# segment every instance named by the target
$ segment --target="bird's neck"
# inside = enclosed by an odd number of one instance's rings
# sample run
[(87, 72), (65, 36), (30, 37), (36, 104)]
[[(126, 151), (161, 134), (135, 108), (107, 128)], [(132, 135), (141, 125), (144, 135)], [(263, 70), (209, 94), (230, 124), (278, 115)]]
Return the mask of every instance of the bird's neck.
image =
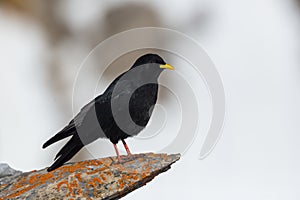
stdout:
[(140, 74), (140, 79), (145, 80), (143, 81), (148, 81), (150, 83), (157, 83), (158, 81), (158, 79), (161, 73), (161, 71), (157, 70), (144, 70), (146, 71), (142, 71)]
[(147, 65), (148, 64), (140, 66), (134, 68), (129, 71), (129, 76), (133, 79), (140, 80), (137, 82), (153, 83), (157, 83), (158, 81), (158, 79), (162, 71), (163, 70), (158, 67), (159, 66)]

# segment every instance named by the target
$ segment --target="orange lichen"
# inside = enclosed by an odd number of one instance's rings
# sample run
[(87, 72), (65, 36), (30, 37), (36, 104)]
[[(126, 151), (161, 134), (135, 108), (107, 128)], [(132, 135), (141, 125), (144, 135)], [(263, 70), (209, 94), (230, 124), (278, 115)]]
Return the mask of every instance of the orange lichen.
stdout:
[(21, 188), (23, 185), (27, 183), (26, 178), (24, 175), (13, 187), (13, 190)]
[(80, 182), (82, 182), (81, 174), (79, 173), (78, 173), (74, 175), (78, 180)]
[(124, 180), (122, 179), (120, 180), (119, 181), (119, 185), (120, 189), (123, 189), (125, 186), (126, 185)]
[(88, 160), (90, 161), (86, 161), (75, 163), (71, 165), (65, 165), (55, 170), (54, 172), (62, 173), (62, 174), (67, 172), (68, 173), (73, 173), (77, 170), (85, 168), (87, 166), (98, 166), (102, 164), (104, 164), (99, 160)]
[(89, 175), (97, 173), (106, 169), (108, 167), (102, 167), (100, 168), (99, 168), (95, 170), (91, 171), (88, 171), (85, 173)]
[(58, 183), (57, 186), (57, 190), (60, 191), (60, 190), (62, 186), (62, 185), (66, 185), (67, 189), (68, 187), (69, 193), (68, 195), (72, 193), (72, 189), (69, 184), (68, 181), (62, 181)]
[(75, 179), (75, 181), (71, 181), (69, 184), (71, 188), (77, 188), (78, 187), (78, 183)]
[(91, 160), (87, 162), (89, 162), (89, 165), (98, 166), (104, 163), (99, 160)]
[[(98, 160), (89, 160), (91, 161), (86, 161), (75, 163), (72, 165), (66, 165), (59, 168), (51, 172), (43, 174), (35, 174), (36, 170), (30, 172), (34, 174), (30, 176), (24, 176), (16, 183), (12, 186), (13, 193), (8, 196), (11, 197), (15, 197), (19, 196), (28, 191), (40, 185), (45, 183), (50, 180), (54, 181), (59, 178), (62, 178), (64, 173), (73, 173), (78, 170), (81, 169), (85, 168), (87, 166), (98, 166), (104, 163)], [(60, 187), (64, 184), (66, 184), (70, 192), (71, 194), (72, 192), (72, 187), (78, 187), (78, 182), (74, 181), (69, 184), (69, 183), (65, 181), (61, 181), (63, 182), (58, 183), (57, 187), (60, 191)], [(107, 168), (108, 167), (102, 167), (90, 172), (87, 172), (87, 174), (93, 174), (103, 170)], [(82, 182), (81, 174), (79, 173), (78, 172), (75, 176), (78, 180), (80, 182)], [(95, 180), (99, 182), (103, 182), (98, 178)], [(105, 176), (103, 179), (105, 180)], [(80, 192), (80, 190), (77, 191)], [(55, 177), (54, 175), (55, 172)]]
[(29, 186), (26, 188), (20, 190), (14, 193), (7, 196), (6, 198), (13, 198), (19, 196), (24, 193), (36, 187), (37, 185), (38, 184), (30, 186)]
[(96, 177), (91, 180), (89, 181), (88, 182), (86, 186), (87, 189), (90, 188), (91, 185), (93, 188), (93, 193), (95, 197), (97, 194), (97, 189), (96, 191), (97, 186), (96, 182), (99, 182), (97, 183), (102, 184), (102, 180), (101, 182), (100, 178)]
[(97, 183), (102, 184), (102, 182), (100, 178), (96, 177), (91, 180), (94, 182), (99, 182)]
[(109, 171), (104, 171), (103, 173), (107, 175), (108, 176), (112, 176), (113, 172)]
[[(66, 185), (66, 186), (69, 190), (69, 194), (68, 192), (67, 196), (71, 196), (75, 197), (76, 195), (82, 195), (82, 190), (83, 189), (79, 188), (79, 182), (81, 182), (82, 181), (81, 176), (80, 174), (75, 174), (74, 176), (76, 179), (72, 181), (68, 182), (69, 181), (61, 181), (57, 186), (57, 190), (60, 191), (60, 190), (62, 186), (62, 185)], [(76, 193), (77, 191), (77, 194)]]
[[(15, 190), (15, 192), (14, 192), (7, 197), (8, 198), (16, 197), (42, 184), (43, 184), (50, 179), (54, 178), (52, 173), (47, 173), (45, 174), (35, 174), (31, 175), (28, 179), (28, 176), (24, 176), (16, 183), (12, 186), (12, 190)], [(35, 172), (34, 170), (33, 173)]]
[(127, 180), (138, 180), (140, 176), (139, 174), (122, 174), (121, 178), (118, 180), (118, 184), (121, 190), (126, 186), (133, 186), (131, 185), (135, 184), (135, 182), (129, 181)]
[(106, 179), (106, 177), (102, 174), (100, 174), (100, 177), (103, 178), (101, 179), (105, 181)]
[(47, 173), (45, 174), (38, 174), (32, 175), (29, 179), (29, 184), (35, 184), (33, 183), (42, 184), (44, 183), (50, 179), (54, 178), (53, 177), (53, 174), (51, 173)]
[[(96, 197), (100, 196), (104, 193), (99, 193), (104, 186), (103, 185), (105, 182), (105, 188), (111, 191), (117, 187), (119, 192), (127, 188), (131, 188), (136, 184), (148, 177), (152, 177), (157, 165), (157, 161), (155, 160), (138, 158), (141, 164), (135, 169), (136, 164), (131, 161), (127, 161), (122, 164), (115, 162), (111, 159), (92, 160), (69, 164), (68, 164), (48, 173), (43, 170), (41, 171), (34, 171), (22, 175), (17, 178), (17, 182), (10, 186), (8, 196), (0, 197), (0, 200), (3, 200), (7, 198), (12, 198), (29, 193), (28, 191), (43, 184), (47, 185), (50, 184), (51, 189), (57, 189), (58, 193), (63, 193), (70, 199), (76, 199), (79, 197), (84, 197), (88, 199), (91, 192)], [(3, 184), (0, 188), (6, 187)], [(138, 162), (137, 158), (134, 162)]]
[(142, 173), (142, 178), (145, 179), (143, 178), (147, 177), (146, 173)]

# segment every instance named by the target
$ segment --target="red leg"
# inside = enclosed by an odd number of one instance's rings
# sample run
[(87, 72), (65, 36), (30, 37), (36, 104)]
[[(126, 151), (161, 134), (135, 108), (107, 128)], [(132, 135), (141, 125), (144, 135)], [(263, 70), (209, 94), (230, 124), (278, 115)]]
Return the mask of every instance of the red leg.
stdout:
[(129, 148), (124, 139), (122, 139), (122, 142), (125, 148), (128, 155), (128, 156), (132, 156), (132, 154), (129, 149)]
[(117, 155), (118, 160), (121, 164), (122, 160), (121, 158), (116, 144), (113, 144)]

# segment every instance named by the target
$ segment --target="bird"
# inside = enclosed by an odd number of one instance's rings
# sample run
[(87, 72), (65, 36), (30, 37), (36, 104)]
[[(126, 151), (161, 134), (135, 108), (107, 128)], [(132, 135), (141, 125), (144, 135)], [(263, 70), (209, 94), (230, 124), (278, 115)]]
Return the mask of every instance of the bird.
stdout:
[(116, 144), (121, 140), (129, 157), (133, 156), (125, 140), (138, 134), (145, 128), (149, 121), (158, 97), (158, 87), (159, 89), (158, 79), (160, 75), (165, 69), (174, 70), (173, 66), (165, 62), (158, 54), (148, 53), (139, 57), (128, 70), (121, 74), (110, 83), (103, 93), (99, 95), (83, 107), (75, 117), (60, 131), (43, 144), (43, 149), (54, 143), (70, 136), (71, 137), (55, 156), (54, 163), (46, 169), (49, 172), (58, 168), (68, 161), (84, 147), (100, 138), (109, 139), (113, 145), (119, 162), (123, 162)]

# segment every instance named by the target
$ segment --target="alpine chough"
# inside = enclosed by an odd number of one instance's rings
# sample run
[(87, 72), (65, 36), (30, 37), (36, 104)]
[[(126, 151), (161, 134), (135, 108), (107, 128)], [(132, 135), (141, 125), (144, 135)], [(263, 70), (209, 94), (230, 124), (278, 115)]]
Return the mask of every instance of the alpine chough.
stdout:
[(137, 59), (131, 68), (117, 77), (107, 88), (102, 94), (98, 96), (82, 108), (78, 114), (70, 121), (68, 125), (42, 145), (45, 148), (54, 143), (67, 137), (72, 136), (70, 139), (57, 154), (54, 163), (46, 170), (51, 171), (61, 166), (68, 161), (84, 146), (100, 138), (108, 138), (114, 146), (119, 162), (122, 162), (117, 146), (118, 141), (121, 140), (127, 152), (128, 156), (132, 155), (125, 141), (126, 138), (137, 135), (147, 125), (157, 100), (158, 92), (158, 79), (161, 73), (165, 69), (175, 70), (172, 66), (168, 64), (157, 54), (145, 54)]

